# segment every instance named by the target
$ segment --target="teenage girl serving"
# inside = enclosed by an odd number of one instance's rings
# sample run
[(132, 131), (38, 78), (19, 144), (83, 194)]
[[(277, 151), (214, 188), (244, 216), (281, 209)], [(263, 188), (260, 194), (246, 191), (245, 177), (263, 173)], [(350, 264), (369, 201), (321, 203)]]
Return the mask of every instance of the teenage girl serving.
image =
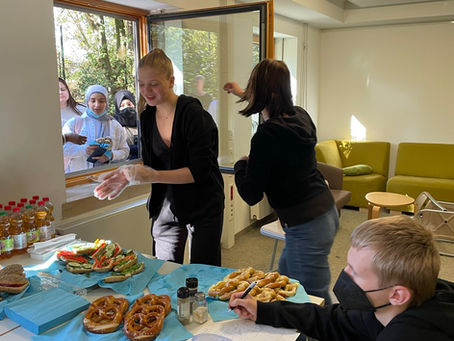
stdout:
[(95, 197), (114, 199), (128, 184), (153, 183), (153, 189), (148, 201), (148, 209), (152, 222), (153, 252), (158, 258), (183, 263), (185, 241), (189, 237), (191, 263), (199, 263), (215, 265), (221, 265), (220, 241), (223, 221), (224, 195), (223, 182), (217, 161), (218, 151), (218, 133), (217, 128), (210, 114), (203, 109), (199, 101), (194, 98), (183, 95), (178, 96), (173, 92), (174, 80), (172, 62), (161, 49), (155, 48), (144, 57), (139, 62), (138, 77), (141, 100), (146, 102), (146, 106), (140, 117), (143, 165), (130, 165), (122, 167), (104, 177), (103, 182), (95, 190)]

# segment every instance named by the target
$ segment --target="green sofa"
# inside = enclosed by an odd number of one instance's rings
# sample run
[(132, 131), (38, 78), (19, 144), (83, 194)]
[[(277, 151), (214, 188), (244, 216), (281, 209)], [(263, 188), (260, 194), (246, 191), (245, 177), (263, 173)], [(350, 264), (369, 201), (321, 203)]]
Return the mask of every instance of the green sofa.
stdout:
[(372, 167), (373, 174), (350, 176), (344, 176), (343, 189), (347, 190), (351, 192), (351, 199), (348, 203), (349, 206), (353, 206), (367, 208), (367, 203), (365, 196), (367, 193), (377, 191), (385, 191), (388, 177), (390, 147), (390, 143), (386, 142), (360, 142), (344, 140), (328, 140), (317, 143), (315, 148), (316, 152), (317, 161), (326, 163), (341, 168), (362, 164), (366, 164)]
[(391, 177), (387, 183), (387, 191), (397, 193), (406, 194), (416, 199), (419, 194), (424, 191), (429, 192), (436, 200), (443, 201), (454, 202), (454, 144), (411, 143), (400, 143), (398, 148), (395, 172), (395, 176)]

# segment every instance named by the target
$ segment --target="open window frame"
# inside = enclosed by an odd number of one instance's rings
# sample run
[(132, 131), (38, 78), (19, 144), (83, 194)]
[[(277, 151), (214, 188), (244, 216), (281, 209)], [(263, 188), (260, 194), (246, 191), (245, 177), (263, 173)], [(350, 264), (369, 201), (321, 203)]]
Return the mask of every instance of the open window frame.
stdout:
[[(107, 2), (100, 0), (55, 0), (54, 5), (67, 8), (87, 10), (108, 15), (119, 15), (134, 18), (137, 22), (137, 28), (138, 50), (139, 58), (143, 57), (151, 49), (151, 37), (148, 35), (150, 23), (154, 20), (173, 20), (187, 18), (192, 18), (252, 11), (260, 11), (260, 60), (264, 58), (272, 58), (274, 55), (274, 43), (273, 39), (274, 23), (274, 15), (273, 0), (243, 4), (187, 11), (183, 11), (153, 15), (148, 15), (148, 11), (128, 6)], [(113, 166), (91, 171), (85, 171), (81, 174), (77, 173), (68, 175), (65, 180), (66, 188), (74, 186), (86, 184), (92, 182), (90, 178), (117, 168), (119, 165)], [(221, 171), (231, 173), (233, 169), (221, 167)], [(140, 159), (131, 162), (140, 162)]]

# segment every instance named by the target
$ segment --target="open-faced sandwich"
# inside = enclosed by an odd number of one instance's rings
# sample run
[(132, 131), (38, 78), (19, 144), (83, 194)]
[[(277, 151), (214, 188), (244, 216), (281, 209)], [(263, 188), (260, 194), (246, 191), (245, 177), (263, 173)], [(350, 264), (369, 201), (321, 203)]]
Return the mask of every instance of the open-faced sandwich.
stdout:
[(137, 261), (138, 256), (133, 251), (129, 251), (121, 258), (115, 262), (114, 261), (114, 266), (113, 270), (116, 272), (120, 272), (130, 267), (136, 263)]
[(75, 244), (71, 245), (71, 249), (76, 255), (87, 256), (91, 255), (95, 250), (96, 252), (96, 248), (94, 243), (78, 243), (80, 244)]
[(83, 256), (77, 254), (71, 251), (66, 250), (62, 250), (57, 252), (56, 257), (61, 261), (66, 263), (71, 262), (85, 263), (89, 263), (89, 259)]
[(104, 281), (109, 283), (110, 282), (118, 282), (123, 281), (132, 276), (143, 271), (144, 267), (144, 262), (139, 262), (141, 263), (136, 263), (133, 265), (117, 273), (116, 272), (112, 275), (105, 278)]
[(69, 272), (78, 274), (83, 273), (87, 273), (93, 271), (92, 264), (90, 263), (70, 262), (69, 261), (66, 265), (66, 268)]

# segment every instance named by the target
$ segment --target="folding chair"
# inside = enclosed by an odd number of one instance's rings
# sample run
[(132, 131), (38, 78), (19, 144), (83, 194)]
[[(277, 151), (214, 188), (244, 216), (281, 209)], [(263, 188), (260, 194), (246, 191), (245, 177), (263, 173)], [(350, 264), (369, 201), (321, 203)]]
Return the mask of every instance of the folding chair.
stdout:
[(441, 255), (454, 257), (454, 203), (435, 200), (428, 192), (422, 192), (415, 201), (415, 213), (416, 211), (415, 219), (418, 219), (423, 226), (433, 232), (435, 240), (437, 243)]

